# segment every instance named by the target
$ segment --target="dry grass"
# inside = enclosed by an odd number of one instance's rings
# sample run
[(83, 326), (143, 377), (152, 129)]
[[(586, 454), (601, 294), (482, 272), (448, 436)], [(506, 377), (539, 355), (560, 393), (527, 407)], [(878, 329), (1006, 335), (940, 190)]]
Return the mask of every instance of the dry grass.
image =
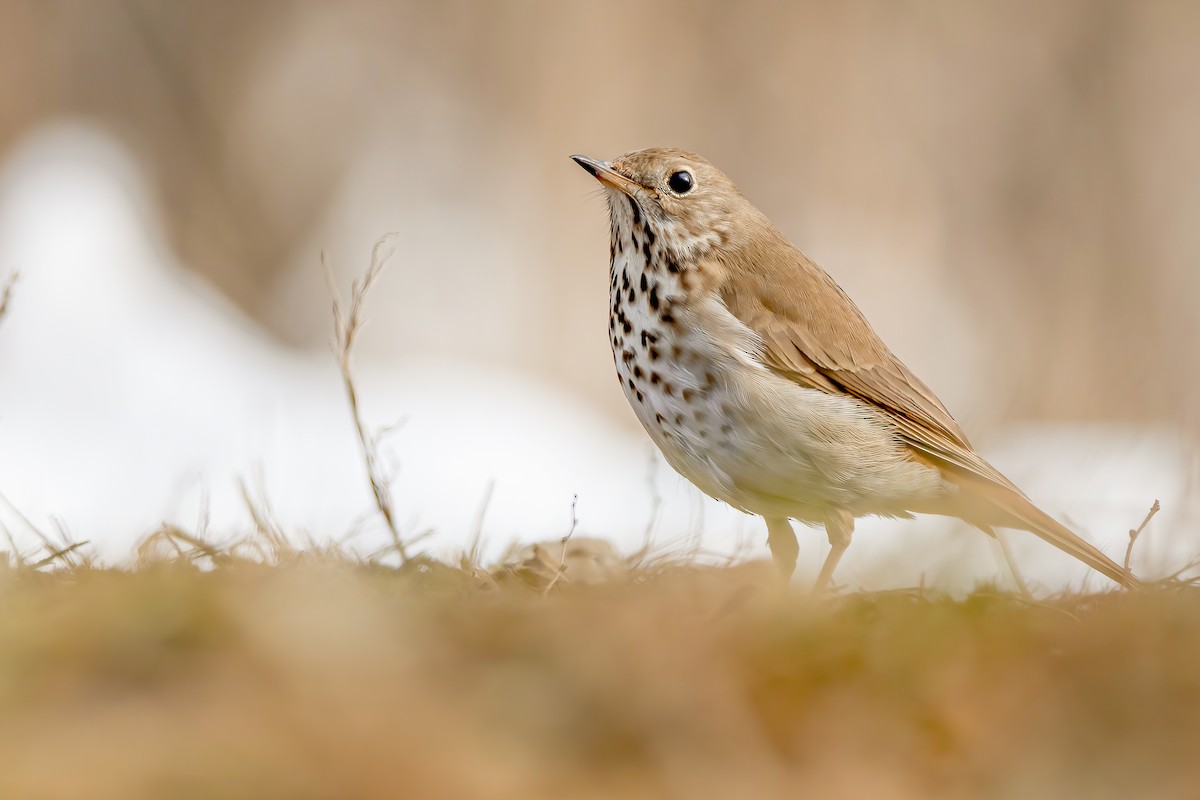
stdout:
[(237, 559), (204, 571), (180, 556), (129, 571), (78, 568), (47, 573), (26, 568), (0, 572), (0, 797), (89, 798), (700, 797), (1192, 797), (1200, 771), (1200, 590), (1187, 586), (1035, 603), (985, 592), (961, 602), (914, 592), (813, 599), (773, 587), (768, 564), (715, 569), (678, 567), (638, 572), (595, 585), (484, 580), (466, 570), (415, 560), (400, 569), (358, 564), (326, 554), (271, 567)]
[(744, 797), (933, 798), (1192, 797), (1200, 775), (1200, 587), (1176, 580), (1136, 593), (1062, 596), (1043, 603), (988, 590), (959, 601), (922, 591), (814, 597), (781, 588), (769, 563), (709, 567), (648, 557), (649, 547), (625, 560), (602, 541), (573, 536), (513, 551), (502, 566), (478, 564), (478, 541), (455, 567), (413, 554), (392, 520), (388, 480), (359, 407), (350, 364), (366, 293), (388, 255), (382, 243), (347, 308), (335, 301), (337, 356), (376, 505), (393, 536), (392, 547), (360, 558), (334, 546), (296, 546), (264, 501), (242, 486), (253, 532), (215, 544), (204, 525), (192, 532), (168, 524), (144, 540), (128, 569), (103, 568), (60, 525), (43, 532), (0, 495), (6, 511), (40, 543), (34, 553), (11, 544), (0, 565), (0, 797), (46, 800), (453, 798), (739, 798)]
[(363, 314), (366, 297), (395, 251), (396, 234), (391, 234), (378, 241), (373, 249), (370, 264), (363, 278), (353, 284), (348, 307), (337, 289), (332, 270), (323, 252), (322, 257), (332, 298), (332, 310), (334, 325), (334, 337), (332, 347), (340, 372), (364, 463), (365, 471), (376, 506), (384, 520), (392, 541), (392, 547), (404, 564), (408, 561), (408, 549), (395, 520), (390, 492), (390, 480), (379, 452), (380, 439), (388, 430), (370, 431), (361, 411), (352, 366), (354, 345), (365, 322)]

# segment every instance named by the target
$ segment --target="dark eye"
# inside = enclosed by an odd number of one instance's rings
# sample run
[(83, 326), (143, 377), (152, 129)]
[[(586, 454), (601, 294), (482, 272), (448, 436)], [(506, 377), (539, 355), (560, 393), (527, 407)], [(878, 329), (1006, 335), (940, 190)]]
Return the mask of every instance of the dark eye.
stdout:
[(693, 188), (694, 183), (694, 179), (691, 173), (684, 170), (680, 170), (671, 174), (668, 180), (668, 185), (671, 190), (677, 194), (685, 194)]

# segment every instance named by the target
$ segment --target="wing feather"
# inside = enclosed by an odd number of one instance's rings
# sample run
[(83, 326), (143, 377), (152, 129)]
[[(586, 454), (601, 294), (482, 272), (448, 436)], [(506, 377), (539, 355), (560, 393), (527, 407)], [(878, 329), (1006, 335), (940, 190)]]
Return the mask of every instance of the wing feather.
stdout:
[(902, 427), (904, 438), (916, 438), (915, 445), (929, 447), (945, 446), (970, 451), (971, 447), (961, 428), (933, 392), (888, 349), (856, 306), (827, 274), (785, 241), (778, 248), (747, 254), (760, 260), (753, 264), (726, 263), (728, 278), (719, 291), (730, 312), (763, 340), (762, 363), (804, 385), (830, 392), (845, 392), (913, 423)]

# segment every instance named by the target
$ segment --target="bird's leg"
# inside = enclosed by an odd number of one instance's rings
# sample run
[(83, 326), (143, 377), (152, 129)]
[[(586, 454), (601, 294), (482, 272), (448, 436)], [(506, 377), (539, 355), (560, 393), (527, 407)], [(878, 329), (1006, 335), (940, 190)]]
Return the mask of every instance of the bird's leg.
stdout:
[(768, 542), (773, 558), (785, 581), (790, 581), (795, 569), (798, 555), (798, 541), (787, 517), (765, 517), (765, 521), (768, 529)]
[(851, 540), (854, 524), (854, 517), (847, 511), (838, 509), (829, 512), (825, 515), (824, 524), (831, 548), (822, 566), (814, 588), (815, 593), (823, 592), (827, 587), (840, 560)]

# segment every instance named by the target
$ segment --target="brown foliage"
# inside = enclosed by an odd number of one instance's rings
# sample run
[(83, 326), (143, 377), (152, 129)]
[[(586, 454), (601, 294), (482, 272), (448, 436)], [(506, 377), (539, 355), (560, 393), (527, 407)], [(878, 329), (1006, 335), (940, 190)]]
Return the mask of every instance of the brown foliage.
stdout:
[(0, 753), (0, 796), (117, 798), (680, 797), (830, 796), (883, 798), (1184, 796), (1196, 777), (1194, 754), (1200, 746), (1200, 596), (1190, 587), (1061, 599), (1043, 606), (985, 592), (960, 602), (913, 591), (815, 600), (771, 588), (765, 564), (732, 569), (672, 568), (588, 587), (561, 581), (551, 594), (516, 582), (482, 582), (464, 571), (426, 562), (392, 570), (326, 557), (288, 566), (233, 565), (203, 572), (178, 561), (127, 572), (84, 569), (48, 575), (21, 569), (0, 574)]

